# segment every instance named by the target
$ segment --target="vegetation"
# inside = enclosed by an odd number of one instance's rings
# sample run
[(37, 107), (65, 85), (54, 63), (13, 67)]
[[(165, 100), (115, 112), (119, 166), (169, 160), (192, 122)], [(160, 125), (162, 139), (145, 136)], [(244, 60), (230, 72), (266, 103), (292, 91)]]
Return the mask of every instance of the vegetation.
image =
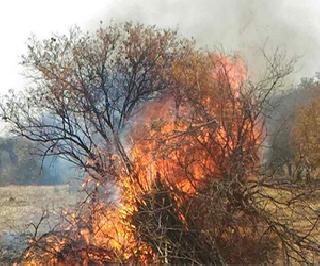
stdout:
[(19, 137), (2, 137), (0, 140), (0, 186), (13, 185), (46, 185), (61, 184), (70, 181), (70, 179), (74, 174), (74, 170), (70, 164), (65, 163), (60, 160), (53, 160), (42, 158), (39, 154), (40, 152), (36, 144), (26, 139)]
[[(46, 41), (30, 40), (28, 53), (23, 60), (27, 73), (34, 83), (25, 95), (9, 95), (1, 107), (3, 119), (11, 125), (12, 132), (36, 143), (46, 157), (59, 156), (75, 164), (87, 174), (83, 186), (87, 196), (78, 209), (65, 214), (66, 224), (44, 236), (33, 235), (24, 255), (24, 263), (104, 264), (111, 263), (151, 263), (236, 264), (275, 263), (281, 255), (285, 261), (312, 262), (314, 252), (320, 252), (315, 233), (319, 229), (317, 212), (305, 195), (317, 195), (317, 188), (284, 187), (272, 183), (262, 171), (260, 155), (265, 136), (265, 113), (270, 106), (272, 93), (285, 85), (284, 79), (293, 70), (293, 61), (286, 59), (278, 50), (271, 56), (265, 54), (266, 69), (260, 81), (252, 81), (242, 58), (217, 51), (204, 51), (197, 48), (194, 42), (181, 37), (174, 31), (130, 23), (101, 27), (95, 34), (85, 33), (76, 28), (70, 31), (70, 36), (54, 36)], [(273, 190), (283, 193), (283, 197), (272, 194)], [(296, 225), (303, 220), (303, 228)], [(304, 217), (300, 214), (303, 205)]]
[(29, 236), (33, 234), (34, 230), (33, 224), (40, 219), (44, 213), (46, 217), (45, 223), (42, 223), (38, 230), (39, 235), (47, 233), (52, 227), (57, 226), (60, 222), (60, 209), (67, 208), (73, 208), (76, 203), (82, 198), (79, 194), (70, 191), (67, 185), (59, 186), (11, 186), (0, 187), (0, 212), (1, 216), (0, 225), (0, 265), (11, 265), (19, 261), (25, 249), (28, 245)]
[(295, 151), (295, 160), (299, 169), (299, 173), (298, 178), (301, 178), (301, 174), (300, 172), (304, 169), (306, 172), (307, 181), (311, 182), (310, 181), (311, 176), (315, 174), (320, 165), (320, 152), (319, 147), (320, 143), (319, 134), (320, 126), (319, 99), (315, 99), (310, 103), (306, 106), (297, 111), (294, 126), (292, 133), (293, 146)]
[[(303, 153), (299, 146), (304, 141), (308, 142), (306, 138), (307, 134), (303, 136), (302, 130), (306, 134), (307, 127), (312, 130), (309, 133), (314, 132), (313, 136), (317, 139), (316, 134), (317, 123), (315, 120), (317, 116), (317, 110), (312, 107), (320, 96), (320, 89), (318, 76), (315, 77), (302, 79), (298, 87), (274, 98), (272, 102), (275, 107), (270, 114), (271, 119), (268, 121), (269, 137), (268, 141), (270, 145), (268, 156), (268, 166), (272, 168), (277, 175), (287, 176), (293, 182), (297, 181), (300, 177), (308, 172), (315, 170), (315, 165), (311, 166), (310, 161), (306, 156), (308, 153), (305, 148)], [(314, 142), (308, 146), (310, 152), (316, 147)]]
[(34, 156), (30, 155), (30, 153), (34, 148), (34, 144), (21, 138), (0, 138), (0, 186), (11, 184), (27, 184), (38, 183), (43, 177), (41, 171), (41, 161)]

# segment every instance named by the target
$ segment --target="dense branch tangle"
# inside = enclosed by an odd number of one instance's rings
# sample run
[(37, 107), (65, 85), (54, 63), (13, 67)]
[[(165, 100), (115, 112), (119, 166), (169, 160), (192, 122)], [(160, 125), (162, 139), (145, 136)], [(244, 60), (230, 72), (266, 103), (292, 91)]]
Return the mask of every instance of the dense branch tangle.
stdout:
[(182, 44), (177, 38), (175, 32), (163, 30), (156, 30), (152, 27), (147, 28), (140, 25), (124, 24), (120, 26), (115, 25), (105, 28), (100, 28), (95, 35), (81, 33), (79, 29), (72, 29), (69, 36), (56, 36), (43, 42), (32, 40), (29, 46), (29, 54), (23, 58), (23, 63), (28, 69), (27, 75), (34, 81), (34, 86), (29, 92), (28, 101), (12, 104), (10, 109), (4, 108), (5, 116), (11, 123), (15, 124), (17, 133), (44, 145), (47, 150), (47, 155), (60, 155), (83, 167), (88, 168), (88, 159), (95, 161), (95, 165), (91, 164), (90, 168), (98, 172), (106, 168), (102, 166), (107, 162), (99, 150), (102, 145), (104, 152), (115, 153), (114, 146), (120, 154), (122, 159), (127, 160), (126, 156), (119, 140), (120, 133), (129, 119), (136, 106), (155, 97), (158, 93), (170, 89), (170, 82), (168, 76), (173, 59), (179, 54)]
[[(277, 53), (272, 57), (266, 57), (267, 69), (263, 79), (255, 83), (251, 81), (243, 60), (238, 56), (228, 56), (218, 52), (205, 52), (197, 49), (193, 42), (178, 37), (176, 32), (129, 23), (112, 25), (98, 30), (95, 35), (85, 34), (74, 28), (68, 36), (56, 36), (42, 42), (33, 40), (29, 46), (29, 52), (23, 62), (34, 85), (21, 100), (15, 96), (8, 97), (7, 103), (2, 105), (3, 116), (13, 127), (13, 132), (39, 143), (45, 156), (60, 156), (73, 162), (88, 173), (89, 180), (96, 180), (94, 189), (88, 194), (93, 195), (92, 200), (87, 203), (85, 215), (79, 212), (72, 225), (77, 229), (81, 221), (87, 223), (89, 235), (83, 236), (75, 236), (73, 241), (69, 229), (67, 245), (61, 247), (66, 261), (72, 261), (74, 249), (86, 247), (86, 255), (79, 260), (104, 263), (109, 262), (143, 262), (213, 264), (234, 263), (259, 263), (276, 260), (279, 243), (283, 243), (285, 251), (314, 246), (313, 241), (291, 242), (297, 233), (281, 222), (261, 202), (262, 195), (272, 201), (278, 200), (262, 193), (259, 178), (261, 145), (264, 139), (264, 111), (271, 93), (284, 85), (283, 78), (292, 71), (292, 62), (281, 64), (284, 59)], [(102, 192), (113, 190), (97, 200), (98, 185), (103, 187)]]

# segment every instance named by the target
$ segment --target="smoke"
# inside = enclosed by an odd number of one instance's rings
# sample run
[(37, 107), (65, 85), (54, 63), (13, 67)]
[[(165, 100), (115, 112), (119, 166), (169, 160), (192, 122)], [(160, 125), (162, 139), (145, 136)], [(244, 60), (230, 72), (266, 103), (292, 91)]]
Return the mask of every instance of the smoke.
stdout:
[[(317, 58), (320, 58), (319, 40), (320, 20), (320, 4), (315, 0), (304, 1), (296, 0), (194, 0), (174, 0), (118, 0), (109, 5), (108, 11), (101, 11), (100, 19), (107, 22), (111, 19), (118, 21), (132, 20), (148, 24), (153, 24), (163, 27), (178, 28), (183, 35), (189, 37), (194, 37), (200, 45), (205, 48), (221, 47), (228, 52), (234, 52), (239, 53), (245, 57), (249, 67), (253, 72), (262, 70), (264, 66), (264, 60), (260, 52), (263, 47), (270, 51), (278, 47), (286, 52), (287, 56), (299, 58), (293, 78), (295, 82), (304, 76), (313, 76), (319, 69)], [(97, 21), (91, 21), (90, 25), (94, 27)]]
[(52, 185), (61, 184), (66, 184), (64, 183), (72, 184), (77, 180), (81, 180), (84, 175), (83, 171), (82, 171), (70, 162), (61, 158), (56, 157), (54, 158), (45, 158), (43, 162), (42, 168), (43, 176), (45, 177), (38, 181), (41, 184), (48, 184)]

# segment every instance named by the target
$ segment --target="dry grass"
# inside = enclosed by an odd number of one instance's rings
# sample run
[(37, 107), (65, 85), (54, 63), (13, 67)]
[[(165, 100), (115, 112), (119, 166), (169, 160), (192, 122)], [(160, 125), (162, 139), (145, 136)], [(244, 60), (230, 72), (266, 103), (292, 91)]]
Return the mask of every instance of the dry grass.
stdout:
[(39, 228), (39, 234), (45, 233), (55, 226), (61, 221), (60, 216), (62, 209), (70, 209), (75, 203), (81, 199), (81, 194), (70, 190), (68, 185), (63, 185), (59, 186), (16, 186), (0, 187), (0, 262), (11, 262), (19, 257), (26, 245), (27, 236), (34, 233), (34, 229), (31, 223), (37, 223), (45, 210), (47, 219), (41, 225)]
[[(45, 209), (48, 219), (39, 227), (39, 234), (47, 232), (61, 221), (60, 216), (62, 209), (70, 209), (84, 197), (79, 193), (70, 191), (69, 186), (64, 185), (62, 186), (16, 186), (0, 187), (0, 264), (10, 262), (16, 261), (26, 246), (25, 240), (27, 239), (27, 235), (34, 231), (30, 223), (37, 223)], [(281, 218), (283, 223), (286, 219), (295, 228), (300, 228), (301, 231), (307, 231), (314, 219), (315, 210), (320, 210), (320, 194), (308, 195), (298, 204), (302, 204), (295, 212), (281, 205), (281, 202), (286, 202), (292, 195), (285, 190), (265, 189), (263, 193), (275, 199), (279, 204), (275, 205), (274, 201), (262, 201), (261, 203), (268, 212)], [(320, 243), (320, 233), (318, 228), (314, 232), (312, 237)], [(314, 258), (317, 262), (319, 258), (317, 255)]]
[[(301, 238), (308, 236), (309, 239), (315, 243), (320, 243), (320, 226), (319, 222), (320, 208), (320, 190), (313, 187), (308, 190), (304, 190), (300, 188), (289, 190), (285, 188), (266, 188), (262, 190), (262, 195), (260, 205), (262, 209), (263, 209), (282, 224), (296, 231)], [(320, 257), (318, 252), (314, 251), (304, 255), (316, 264), (320, 264)]]

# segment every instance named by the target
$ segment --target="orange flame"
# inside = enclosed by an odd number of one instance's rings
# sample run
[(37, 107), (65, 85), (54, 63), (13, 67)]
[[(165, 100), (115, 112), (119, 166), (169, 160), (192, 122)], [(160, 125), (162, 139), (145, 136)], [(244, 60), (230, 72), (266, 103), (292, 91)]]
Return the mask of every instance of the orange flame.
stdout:
[[(134, 168), (131, 174), (124, 173), (117, 181), (117, 185), (120, 189), (120, 200), (110, 208), (100, 210), (94, 218), (93, 231), (91, 236), (87, 230), (82, 232), (84, 238), (87, 243), (93, 243), (98, 246), (106, 246), (112, 249), (115, 255), (121, 261), (125, 262), (132, 256), (138, 256), (140, 262), (150, 262), (147, 258), (152, 257), (152, 249), (143, 243), (137, 243), (133, 233), (136, 229), (127, 218), (131, 213), (137, 209), (136, 200), (139, 195), (151, 190), (156, 177), (160, 177), (162, 181), (188, 195), (192, 196), (201, 184), (209, 179), (223, 178), (227, 168), (225, 164), (235, 156), (235, 151), (241, 140), (245, 150), (259, 142), (260, 127), (243, 118), (246, 114), (242, 97), (244, 85), (247, 79), (247, 72), (244, 63), (240, 57), (231, 58), (215, 54), (209, 57), (208, 69), (200, 69), (201, 75), (196, 71), (190, 70), (189, 62), (177, 62), (174, 72), (180, 87), (185, 88), (185, 93), (177, 91), (176, 95), (167, 96), (144, 106), (139, 114), (139, 118), (131, 132), (132, 145), (131, 158)], [(246, 134), (246, 138), (242, 140), (237, 139), (240, 133)], [(241, 128), (245, 133), (239, 131), (239, 124), (244, 121)], [(248, 162), (246, 167), (253, 163)]]
[[(157, 176), (170, 186), (174, 186), (182, 192), (191, 195), (197, 192), (197, 188), (201, 183), (209, 178), (222, 178), (222, 166), (226, 157), (230, 157), (238, 144), (237, 136), (238, 124), (244, 115), (241, 99), (242, 88), (247, 78), (247, 73), (243, 61), (239, 58), (229, 58), (218, 55), (212, 55), (213, 67), (211, 73), (210, 84), (212, 91), (207, 91), (206, 87), (199, 89), (200, 104), (213, 120), (205, 121), (202, 116), (197, 118), (191, 105), (183, 104), (177, 107), (176, 99), (172, 96), (165, 97), (147, 105), (139, 113), (140, 119), (133, 128), (131, 134), (132, 142), (131, 159), (135, 168), (132, 175), (125, 175), (117, 182), (122, 191), (119, 209), (113, 213), (112, 218), (104, 229), (109, 234), (113, 234), (115, 229), (109, 226), (121, 223), (124, 228), (117, 230), (118, 236), (116, 242), (110, 243), (115, 249), (122, 250), (124, 245), (132, 254), (132, 250), (136, 249), (135, 253), (140, 254), (140, 261), (147, 262), (146, 257), (151, 251), (148, 246), (135, 243), (132, 225), (128, 224), (127, 218), (136, 208), (136, 199), (139, 195), (151, 190)], [(254, 142), (258, 143), (260, 128), (246, 120), (241, 130), (249, 132), (244, 144), (249, 147)]]

